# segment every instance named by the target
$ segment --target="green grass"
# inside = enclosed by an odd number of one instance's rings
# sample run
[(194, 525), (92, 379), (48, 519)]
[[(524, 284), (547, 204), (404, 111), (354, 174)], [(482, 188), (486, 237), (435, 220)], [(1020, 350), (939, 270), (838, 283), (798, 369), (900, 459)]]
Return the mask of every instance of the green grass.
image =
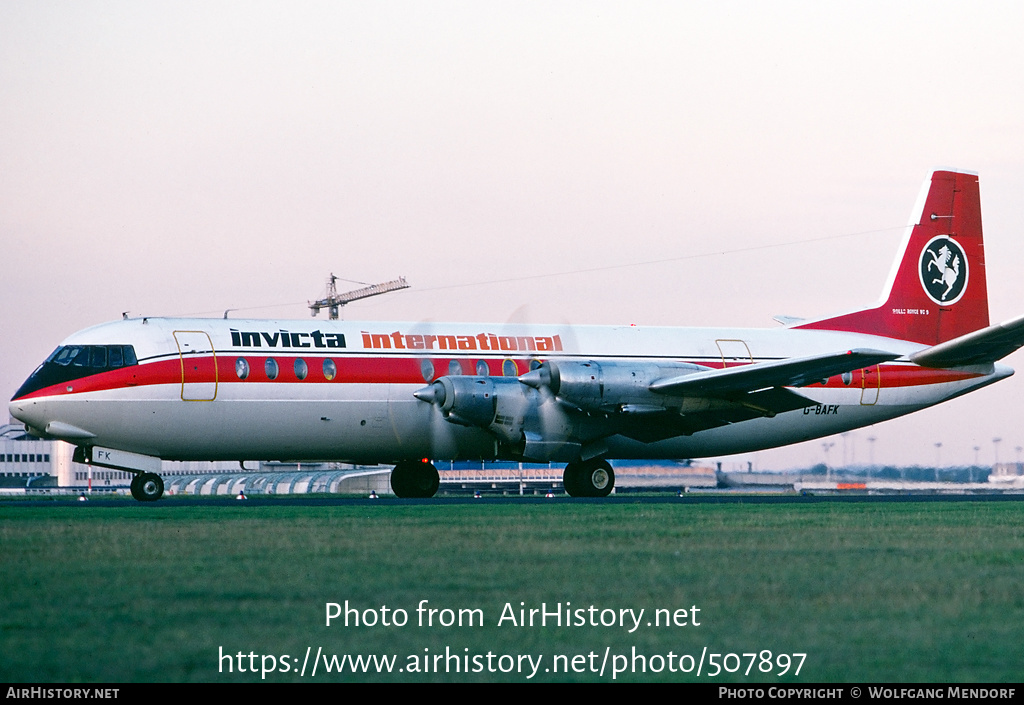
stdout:
[[(330, 654), (394, 653), (404, 667), (408, 655), (445, 653), (544, 654), (548, 668), (553, 654), (620, 654), (681, 654), (771, 652), (808, 654), (798, 678), (788, 673), (782, 681), (1018, 681), (1021, 671), (1020, 629), (1024, 621), (1024, 503), (588, 504), (561, 501), (541, 504), (363, 504), (351, 506), (182, 506), (168, 499), (155, 505), (34, 507), (0, 505), (0, 681), (252, 681), (260, 675), (218, 672), (218, 652), (284, 655), (302, 660), (307, 647)], [(619, 627), (496, 626), (504, 604), (531, 607), (571, 602), (573, 608), (645, 608), (644, 625), (631, 634)], [(360, 609), (403, 608), (410, 614), (406, 627), (325, 626), (325, 603), (346, 601)], [(418, 627), (416, 610), (421, 599), (434, 608), (479, 608), (486, 617), (484, 627)], [(315, 680), (526, 680), (520, 674), (392, 674), (385, 676), (324, 674), (322, 665)], [(646, 627), (653, 610), (687, 608), (699, 606), (701, 626)], [(535, 680), (611, 680), (611, 660), (604, 676), (539, 672)], [(669, 671), (619, 675), (617, 680), (697, 680)], [(754, 667), (749, 676), (728, 675), (728, 681), (779, 681)], [(295, 673), (277, 674), (266, 680), (300, 680)]]

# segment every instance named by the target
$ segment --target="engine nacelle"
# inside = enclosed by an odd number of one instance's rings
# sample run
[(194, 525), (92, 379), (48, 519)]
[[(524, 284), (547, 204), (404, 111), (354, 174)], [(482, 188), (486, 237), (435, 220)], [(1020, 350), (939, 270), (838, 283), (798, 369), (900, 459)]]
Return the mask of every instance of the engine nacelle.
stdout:
[(434, 405), (448, 422), (487, 430), (514, 455), (536, 460), (574, 460), (593, 452), (602, 438), (622, 431), (622, 415), (664, 414), (667, 409), (679, 413), (699, 410), (687, 406), (707, 406), (709, 399), (690, 400), (651, 392), (649, 386), (657, 380), (703, 371), (708, 368), (686, 363), (638, 364), (605, 361), (547, 361), (536, 369), (517, 378), (482, 376), (445, 376), (414, 392), (416, 398)]
[(542, 462), (556, 460), (578, 460), (583, 442), (608, 435), (601, 425), (607, 420), (595, 419), (560, 404), (550, 393), (523, 384), (516, 378), (476, 376), (446, 376), (413, 393), (417, 398), (435, 405), (449, 422), (467, 426), (483, 428), (495, 436), (511, 456)]
[(658, 411), (679, 406), (681, 400), (650, 391), (649, 386), (657, 380), (703, 371), (709, 368), (687, 363), (637, 364), (606, 361), (547, 361), (535, 370), (520, 377), (522, 383), (538, 389), (546, 387), (558, 398), (585, 410), (611, 412), (633, 412)]
[(524, 428), (527, 418), (536, 415), (536, 408), (539, 404), (539, 394), (535, 391), (524, 387), (514, 378), (478, 376), (444, 376), (436, 380), (429, 386), (414, 393), (417, 398), (436, 404), (447, 420), (461, 425), (485, 428), (507, 443), (520, 443), (524, 436)]

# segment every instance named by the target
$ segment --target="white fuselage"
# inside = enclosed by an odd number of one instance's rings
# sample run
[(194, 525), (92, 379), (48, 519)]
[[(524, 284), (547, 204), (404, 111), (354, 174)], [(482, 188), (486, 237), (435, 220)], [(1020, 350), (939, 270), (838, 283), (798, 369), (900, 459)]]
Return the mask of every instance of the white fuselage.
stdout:
[[(869, 346), (909, 356), (925, 345), (867, 335), (822, 330), (666, 328), (269, 320), (169, 319), (128, 319), (97, 326), (69, 336), (61, 346), (133, 346), (138, 362), (35, 389), (12, 400), (10, 413), (38, 432), (76, 442), (174, 460), (330, 460), (377, 463), (416, 459), (494, 459), (508, 454), (485, 429), (451, 423), (412, 393), (444, 375), (519, 376), (540, 361), (684, 362), (716, 368)], [(605, 439), (608, 458), (692, 458), (752, 451), (826, 436), (916, 411), (1004, 378), (1013, 372), (1002, 364), (936, 371), (898, 360), (792, 390), (809, 399), (808, 407), (645, 444), (618, 434)]]

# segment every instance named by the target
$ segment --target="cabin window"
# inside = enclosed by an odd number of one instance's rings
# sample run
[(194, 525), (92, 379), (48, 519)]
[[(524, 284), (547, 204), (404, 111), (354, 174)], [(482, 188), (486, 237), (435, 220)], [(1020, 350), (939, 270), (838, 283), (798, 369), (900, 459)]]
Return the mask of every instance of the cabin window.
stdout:
[(518, 369), (515, 361), (510, 359), (503, 360), (502, 371), (503, 376), (510, 377), (518, 376)]
[(462, 368), (461, 363), (457, 360), (450, 360), (448, 367), (448, 376), (458, 376), (462, 375)]
[(300, 358), (296, 358), (294, 362), (294, 372), (297, 379), (301, 381), (305, 379), (308, 374), (308, 367), (306, 362)]
[(279, 366), (275, 359), (271, 358), (268, 358), (265, 363), (265, 372), (268, 379), (275, 380), (279, 373)]
[(490, 373), (488, 363), (484, 360), (479, 360), (476, 364), (476, 374), (479, 376), (489, 376)]
[(324, 378), (328, 381), (333, 380), (337, 374), (337, 368), (335, 362), (330, 359), (325, 359), (323, 362), (323, 372)]
[(424, 358), (420, 360), (421, 373), (424, 381), (431, 382), (434, 378), (435, 372), (433, 364), (429, 359)]
[(245, 380), (249, 375), (250, 370), (249, 363), (243, 358), (237, 358), (235, 365), (236, 376), (241, 380)]

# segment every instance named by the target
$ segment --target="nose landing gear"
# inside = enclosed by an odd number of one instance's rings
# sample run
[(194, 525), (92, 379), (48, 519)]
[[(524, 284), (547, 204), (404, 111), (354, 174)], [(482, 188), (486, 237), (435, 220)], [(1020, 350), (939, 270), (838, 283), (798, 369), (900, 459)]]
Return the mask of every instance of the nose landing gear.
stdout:
[(158, 475), (154, 473), (143, 472), (135, 475), (131, 483), (131, 493), (134, 498), (139, 501), (156, 501), (162, 496), (164, 489), (164, 484), (162, 478)]

